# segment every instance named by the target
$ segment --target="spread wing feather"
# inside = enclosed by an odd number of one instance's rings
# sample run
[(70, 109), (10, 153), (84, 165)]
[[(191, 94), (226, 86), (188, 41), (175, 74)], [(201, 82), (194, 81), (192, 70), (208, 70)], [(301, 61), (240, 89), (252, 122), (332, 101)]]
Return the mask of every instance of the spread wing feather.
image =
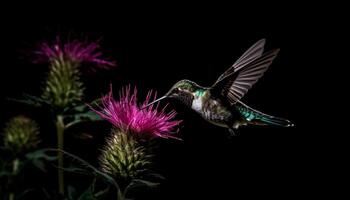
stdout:
[(222, 80), (226, 77), (231, 75), (233, 73), (246, 65), (256, 59), (260, 57), (264, 51), (265, 39), (261, 39), (248, 49), (232, 66), (228, 69), (217, 79), (216, 83), (221, 81)]
[[(274, 49), (258, 57), (256, 52), (253, 57), (247, 56), (243, 57), (246, 53), (232, 66), (236, 66), (230, 72), (223, 76), (220, 76), (219, 78), (211, 88), (212, 93), (227, 98), (228, 102), (232, 105), (242, 98), (248, 91), (262, 76), (277, 55), (280, 49)], [(238, 65), (235, 64), (238, 63)], [(228, 72), (232, 67), (230, 68)]]

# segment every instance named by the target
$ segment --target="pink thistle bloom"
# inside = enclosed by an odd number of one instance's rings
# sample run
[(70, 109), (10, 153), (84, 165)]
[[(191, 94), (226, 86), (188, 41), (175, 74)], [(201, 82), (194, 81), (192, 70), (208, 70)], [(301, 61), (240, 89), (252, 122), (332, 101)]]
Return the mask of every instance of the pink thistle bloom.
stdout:
[(145, 135), (153, 137), (172, 138), (177, 138), (171, 135), (171, 134), (175, 128), (182, 121), (178, 120), (173, 120), (177, 113), (174, 111), (169, 112), (171, 113), (166, 113), (165, 110), (166, 106), (160, 111), (157, 110), (159, 103), (155, 106), (149, 106), (148, 108), (140, 109), (145, 106), (149, 103), (151, 99), (156, 99), (156, 92), (154, 95), (152, 91), (149, 91), (147, 96), (144, 102), (140, 105), (137, 104), (137, 91), (136, 87), (131, 95), (130, 87), (122, 88), (120, 94), (120, 98), (118, 102), (113, 98), (112, 89), (110, 90), (109, 94), (105, 96), (101, 99), (102, 103), (102, 106), (98, 107), (102, 110), (91, 109), (95, 112), (101, 117), (107, 120), (120, 130), (142, 136)]
[(36, 52), (37, 56), (36, 62), (45, 61), (54, 59), (63, 58), (68, 59), (74, 62), (83, 63), (93, 63), (102, 68), (107, 68), (115, 66), (115, 62), (110, 61), (102, 57), (102, 53), (100, 50), (100, 45), (96, 42), (86, 43), (88, 42), (81, 42), (77, 40), (70, 42), (64, 43), (66, 44), (61, 43), (59, 38), (57, 38), (55, 43), (51, 44), (45, 42), (40, 44), (39, 50)]

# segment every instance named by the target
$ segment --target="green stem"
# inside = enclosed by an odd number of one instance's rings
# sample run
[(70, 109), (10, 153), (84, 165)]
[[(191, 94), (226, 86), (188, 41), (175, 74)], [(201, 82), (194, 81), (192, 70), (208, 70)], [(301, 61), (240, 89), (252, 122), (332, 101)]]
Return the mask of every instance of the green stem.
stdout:
[(10, 193), (9, 196), (9, 200), (14, 200), (15, 198), (15, 194), (14, 193)]
[[(58, 190), (60, 194), (64, 195), (64, 173), (63, 169), (64, 165), (63, 155), (62, 151), (58, 151)], [(56, 126), (58, 145), (58, 149), (63, 150), (64, 148), (64, 132), (65, 126), (63, 120), (63, 116), (59, 115), (57, 117)]]
[[(13, 160), (12, 173), (13, 177), (15, 177), (18, 171), (20, 160), (19, 162), (19, 158), (18, 160), (17, 158)], [(9, 200), (13, 200), (15, 199), (15, 195), (14, 192), (11, 192), (9, 195)]]
[(119, 190), (118, 189), (117, 200), (125, 200), (125, 194), (123, 193)]

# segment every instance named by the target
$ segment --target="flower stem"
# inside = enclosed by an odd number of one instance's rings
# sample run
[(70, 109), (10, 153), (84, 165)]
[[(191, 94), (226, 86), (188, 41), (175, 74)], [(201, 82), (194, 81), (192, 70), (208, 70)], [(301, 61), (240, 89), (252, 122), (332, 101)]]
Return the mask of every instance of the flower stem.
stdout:
[[(12, 173), (13, 177), (15, 177), (17, 173), (19, 166), (19, 162), (20, 162), (18, 158), (15, 158), (13, 161), (12, 166), (13, 164), (12, 169)], [(12, 192), (9, 194), (9, 200), (14, 200), (15, 198), (15, 194), (16, 193)]]
[(9, 200), (14, 200), (15, 198), (15, 194), (14, 193), (10, 193), (9, 196)]
[[(58, 190), (60, 194), (64, 195), (64, 173), (63, 169), (64, 165), (63, 154), (61, 151), (58, 151)], [(58, 145), (58, 149), (63, 150), (64, 148), (64, 132), (65, 126), (63, 120), (63, 116), (59, 115), (58, 115), (56, 120), (56, 126)]]
[(123, 193), (119, 190), (116, 192), (118, 192), (117, 196), (117, 200), (125, 200), (125, 194)]

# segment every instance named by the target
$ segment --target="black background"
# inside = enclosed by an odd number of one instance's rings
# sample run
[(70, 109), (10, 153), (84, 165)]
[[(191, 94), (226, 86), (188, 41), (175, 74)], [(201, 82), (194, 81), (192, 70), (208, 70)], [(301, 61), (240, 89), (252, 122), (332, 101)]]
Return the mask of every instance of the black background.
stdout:
[[(333, 22), (315, 5), (311, 6), (286, 4), (269, 6), (265, 5), (227, 5), (220, 7), (212, 5), (148, 5), (121, 7), (116, 5), (98, 4), (71, 5), (61, 2), (60, 5), (53, 5), (28, 9), (23, 5), (2, 17), (1, 42), (1, 124), (12, 116), (23, 113), (41, 120), (40, 114), (28, 108), (6, 101), (5, 98), (19, 96), (23, 93), (39, 94), (41, 85), (47, 70), (46, 66), (32, 65), (30, 53), (42, 41), (52, 41), (57, 34), (64, 37), (98, 39), (102, 38), (101, 43), (105, 54), (117, 61), (118, 67), (110, 71), (87, 72), (84, 77), (87, 87), (87, 101), (106, 93), (111, 82), (116, 93), (121, 86), (129, 84), (137, 86), (142, 98), (148, 89), (154, 89), (163, 95), (177, 80), (190, 79), (204, 86), (209, 86), (252, 44), (263, 37), (267, 39), (266, 49), (281, 48), (280, 54), (263, 77), (242, 100), (254, 108), (270, 114), (287, 118), (297, 125), (292, 128), (264, 127), (244, 127), (240, 129), (238, 137), (229, 138), (226, 130), (209, 124), (193, 112), (176, 102), (168, 102), (179, 113), (178, 118), (184, 120), (182, 129), (179, 134), (183, 141), (161, 140), (158, 152), (158, 168), (167, 178), (160, 188), (150, 193), (157, 199), (199, 199), (204, 197), (216, 199), (231, 199), (243, 196), (247, 198), (254, 196), (280, 198), (322, 195), (329, 192), (326, 181), (327, 173), (322, 169), (327, 162), (325, 158), (328, 144), (323, 144), (324, 134), (318, 130), (317, 122), (319, 117), (316, 113), (316, 93), (321, 90), (318, 81), (325, 66), (315, 62), (328, 53), (319, 51), (324, 48), (329, 38), (325, 32)], [(80, 141), (68, 135), (66, 149), (82, 157), (95, 164), (97, 156), (109, 128), (108, 124), (103, 128), (94, 130), (94, 141)], [(55, 136), (43, 125), (42, 137), (50, 144), (55, 144)], [(53, 177), (51, 181), (53, 186), (56, 181)]]

